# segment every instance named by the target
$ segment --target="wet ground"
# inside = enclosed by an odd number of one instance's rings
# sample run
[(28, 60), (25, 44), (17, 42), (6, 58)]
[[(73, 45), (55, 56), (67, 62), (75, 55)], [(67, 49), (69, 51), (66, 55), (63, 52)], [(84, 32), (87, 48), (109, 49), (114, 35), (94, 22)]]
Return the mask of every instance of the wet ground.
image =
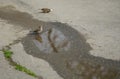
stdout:
[[(70, 44), (70, 48), (67, 49), (70, 49), (66, 51), (66, 50), (59, 51), (59, 48), (56, 47), (58, 46), (54, 46), (58, 49), (58, 51), (59, 52), (53, 51), (55, 50), (51, 51), (49, 47), (45, 44), (44, 45), (44, 41), (50, 38), (44, 38), (43, 35), (46, 36), (44, 35), (48, 36), (48, 35), (43, 33), (39, 35), (42, 37), (43, 42), (39, 42), (37, 39), (36, 41), (38, 41), (37, 43), (33, 42), (35, 41), (35, 37), (34, 35), (29, 35), (23, 39), (23, 43), (24, 47), (28, 54), (30, 54), (36, 57), (38, 57), (47, 60), (58, 73), (59, 74), (64, 78), (67, 79), (112, 79), (120, 79), (116, 77), (120, 77), (120, 62), (118, 61), (107, 60), (103, 58), (95, 57), (89, 54), (89, 51), (92, 50), (92, 49), (88, 43), (86, 43), (86, 41), (84, 37), (79, 33), (75, 30), (66, 24), (58, 23), (52, 23), (53, 25), (52, 29), (53, 28), (54, 28), (62, 32), (68, 40)], [(45, 45), (47, 49), (44, 52), (42, 49), (42, 47), (45, 47)], [(55, 45), (55, 42), (53, 40), (54, 44)], [(50, 45), (49, 42), (47, 44)], [(60, 38), (57, 39), (61, 40)], [(46, 32), (49, 33), (49, 32), (50, 31)], [(37, 44), (41, 43), (40, 44), (40, 45)], [(50, 46), (51, 48), (53, 47), (51, 46)], [(59, 38), (59, 35), (58, 36)], [(51, 38), (52, 40), (52, 37)], [(44, 46), (41, 46), (42, 45)], [(47, 53), (46, 51), (47, 50)]]
[[(27, 53), (36, 57), (45, 59), (45, 60), (49, 62), (52, 67), (56, 70), (59, 75), (60, 75), (65, 79), (119, 79), (120, 75), (120, 61), (115, 61), (106, 59), (99, 57), (95, 57), (89, 54), (89, 51), (92, 50), (92, 49), (88, 43), (86, 43), (86, 40), (83, 35), (78, 32), (72, 28), (72, 27), (67, 24), (65, 24), (57, 22), (45, 22), (35, 19), (29, 14), (24, 12), (20, 12), (11, 8), (6, 7), (0, 8), (0, 18), (7, 21), (9, 23), (15, 25), (19, 27), (24, 27), (24, 29), (32, 29), (36, 28), (40, 25), (43, 25), (44, 30), (42, 34), (38, 35), (39, 37), (40, 35), (43, 42), (38, 42), (40, 41), (35, 39), (36, 35), (27, 34), (29, 35), (23, 39), (22, 42)], [(59, 46), (60, 45), (63, 38), (68, 41), (68, 43), (65, 47), (62, 47), (65, 45)], [(57, 33), (58, 44), (56, 44), (56, 40), (53, 40), (53, 38), (56, 38), (55, 35)], [(44, 48), (47, 46), (48, 48), (44, 50), (42, 50), (42, 49), (38, 47), (40, 46)], [(65, 48), (66, 46), (67, 48), (68, 49), (66, 51)], [(44, 43), (47, 41), (49, 43)], [(53, 51), (56, 49), (58, 51)], [(47, 53), (45, 50), (48, 50)], [(35, 41), (37, 42), (39, 43), (35, 43)], [(52, 31), (50, 30), (51, 28), (52, 30)], [(68, 48), (67, 46), (69, 44)], [(58, 48), (59, 47), (61, 48)]]

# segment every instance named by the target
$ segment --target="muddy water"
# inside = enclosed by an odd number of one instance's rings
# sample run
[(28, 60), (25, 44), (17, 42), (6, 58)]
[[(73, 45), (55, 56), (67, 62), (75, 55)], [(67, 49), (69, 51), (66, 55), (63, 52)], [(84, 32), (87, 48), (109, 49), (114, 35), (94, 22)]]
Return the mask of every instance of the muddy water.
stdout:
[[(57, 53), (50, 51), (50, 53), (45, 53), (45, 51), (41, 51), (33, 41), (34, 39), (35, 41), (35, 35), (28, 35), (27, 37), (23, 38), (22, 42), (27, 53), (36, 57), (45, 59), (45, 60), (49, 62), (52, 67), (56, 70), (59, 75), (60, 75), (65, 79), (120, 79), (120, 62), (118, 61), (108, 60), (103, 58), (97, 57), (95, 57), (89, 54), (89, 51), (92, 50), (92, 49), (88, 43), (86, 43), (86, 40), (83, 35), (78, 32), (72, 28), (67, 24), (65, 24), (57, 22), (45, 22), (35, 19), (29, 14), (24, 12), (20, 12), (11, 8), (2, 7), (1, 9), (0, 7), (0, 18), (7, 21), (9, 23), (17, 26), (20, 27), (20, 26), (26, 29), (32, 28), (33, 29), (37, 27), (39, 25), (43, 25), (44, 30), (43, 33), (43, 34), (47, 32), (50, 29), (55, 29), (61, 32), (67, 39), (71, 44), (69, 50), (65, 51), (64, 50), (60, 51), (57, 52)], [(45, 40), (47, 39), (49, 38), (45, 38)]]

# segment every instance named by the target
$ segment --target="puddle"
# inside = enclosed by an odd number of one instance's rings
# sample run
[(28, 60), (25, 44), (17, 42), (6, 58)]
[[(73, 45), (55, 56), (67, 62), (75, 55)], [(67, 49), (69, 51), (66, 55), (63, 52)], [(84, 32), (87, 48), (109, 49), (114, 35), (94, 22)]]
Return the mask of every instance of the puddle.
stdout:
[(53, 28), (54, 29), (49, 29), (49, 30), (41, 34), (39, 34), (35, 35), (35, 38), (33, 38), (33, 41), (38, 48), (39, 48), (41, 52), (46, 53), (59, 53), (61, 50), (61, 52), (64, 51), (68, 51), (70, 48), (70, 41), (65, 37), (63, 33), (58, 30), (57, 30)]
[[(44, 33), (39, 36), (41, 36), (43, 41), (46, 41), (45, 44), (42, 43), (37, 40), (36, 41), (34, 36), (29, 36), (29, 35), (23, 39), (23, 44), (27, 53), (33, 55), (33, 56), (41, 58), (47, 60), (51, 65), (57, 72), (60, 75), (65, 79), (120, 79), (116, 77), (120, 77), (120, 71), (119, 66), (120, 68), (120, 62), (116, 61), (108, 60), (103, 58), (97, 57), (95, 57), (89, 54), (89, 51), (92, 50), (92, 49), (88, 43), (86, 43), (86, 41), (84, 37), (79, 33), (68, 25), (67, 24), (63, 24), (58, 22), (53, 22), (55, 23), (49, 23), (54, 25), (50, 28), (54, 29), (58, 29), (56, 31), (60, 32), (60, 35), (64, 35), (64, 39), (65, 37), (69, 43), (68, 47), (68, 50), (57, 51), (53, 51), (52, 47), (50, 44), (48, 36), (49, 36), (49, 31), (45, 32)], [(52, 40), (53, 42), (56, 40)], [(61, 39), (62, 38), (58, 39), (61, 40)], [(48, 46), (45, 45), (49, 45), (50, 46)], [(47, 50), (42, 50), (45, 49)], [(55, 47), (57, 47), (56, 45)], [(51, 46), (51, 50), (50, 48)], [(59, 50), (58, 48), (57, 50)], [(47, 52), (49, 53), (46, 53)]]
[(9, 23), (20, 27), (20, 26), (24, 28), (25, 29), (29, 29), (29, 28), (33, 29), (38, 27), (39, 25), (43, 25), (43, 28), (44, 30), (42, 34), (35, 36), (37, 35), (29, 35), (24, 38), (23, 38), (22, 42), (27, 53), (36, 57), (44, 59), (49, 62), (52, 67), (56, 70), (59, 75), (60, 75), (65, 79), (120, 79), (120, 62), (106, 59), (99, 57), (95, 57), (89, 54), (89, 51), (92, 50), (92, 49), (88, 43), (86, 43), (86, 38), (85, 40), (84, 36), (67, 24), (58, 22), (45, 22), (35, 19), (29, 14), (24, 12), (20, 12), (16, 10), (14, 10), (10, 8), (3, 7), (1, 8), (0, 9), (0, 18), (7, 21)]

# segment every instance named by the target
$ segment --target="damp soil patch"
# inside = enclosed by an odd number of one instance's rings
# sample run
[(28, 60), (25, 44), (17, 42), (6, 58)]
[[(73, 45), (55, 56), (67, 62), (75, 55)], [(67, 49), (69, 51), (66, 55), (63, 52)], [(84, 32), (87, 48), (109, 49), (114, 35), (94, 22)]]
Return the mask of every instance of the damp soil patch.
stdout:
[(92, 49), (88, 43), (87, 43), (85, 38), (84, 37), (81, 33), (77, 31), (67, 24), (58, 22), (44, 22), (33, 18), (30, 14), (23, 12), (21, 12), (10, 7), (0, 7), (0, 18), (7, 21), (9, 23), (16, 26), (17, 27), (22, 27), (25, 29), (33, 29), (38, 27), (39, 25), (43, 25), (43, 27), (44, 31), (36, 36), (36, 34), (29, 34), (24, 38), (22, 40), (23, 45), (26, 52), (31, 55), (35, 57), (41, 58), (49, 62), (49, 63), (52, 67), (54, 69), (58, 72), (57, 73), (65, 79), (107, 79), (119, 79), (120, 75), (120, 61), (116, 61), (105, 59), (101, 57), (96, 57), (89, 54), (89, 51), (92, 50)]

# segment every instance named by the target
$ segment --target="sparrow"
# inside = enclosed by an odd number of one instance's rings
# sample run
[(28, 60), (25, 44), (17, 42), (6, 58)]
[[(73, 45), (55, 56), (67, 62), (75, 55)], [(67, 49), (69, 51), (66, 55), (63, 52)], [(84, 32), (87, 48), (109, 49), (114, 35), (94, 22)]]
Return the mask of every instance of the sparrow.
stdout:
[(39, 26), (38, 29), (34, 30), (33, 33), (39, 34), (43, 32), (43, 26)]
[(52, 11), (52, 9), (46, 8), (42, 8), (41, 11), (42, 9), (42, 13), (48, 13)]

